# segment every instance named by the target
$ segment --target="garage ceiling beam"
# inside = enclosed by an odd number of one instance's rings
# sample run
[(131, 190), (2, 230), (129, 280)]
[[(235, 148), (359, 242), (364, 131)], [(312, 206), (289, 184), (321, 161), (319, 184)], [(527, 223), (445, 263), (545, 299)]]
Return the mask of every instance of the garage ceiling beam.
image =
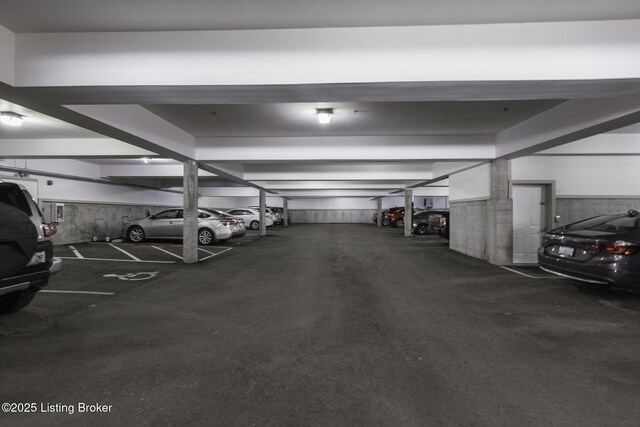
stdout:
[(175, 31), (100, 33), (28, 33), (15, 35), (15, 81), (18, 86), (118, 86), (157, 85), (248, 85), (439, 81), (475, 81), (588, 80), (640, 78), (640, 56), (628, 53), (640, 51), (640, 19), (611, 21), (518, 23), (514, 24), (454, 25), (396, 27), (320, 28), (238, 31)]
[(263, 161), (326, 161), (337, 160), (342, 161), (357, 160), (406, 161), (447, 159), (468, 160), (493, 158), (495, 154), (493, 137), (489, 135), (423, 135), (419, 136), (369, 136), (303, 137), (270, 137), (198, 138), (197, 158), (201, 161), (213, 159), (218, 162), (243, 162), (249, 158), (252, 162)]
[(514, 158), (531, 154), (567, 143), (586, 138), (640, 122), (640, 97), (629, 97), (629, 98), (582, 100), (571, 100), (561, 104), (510, 128), (496, 134), (496, 158)]
[(0, 139), (0, 152), (3, 158), (96, 158), (102, 157), (121, 158), (152, 156), (156, 153), (123, 142), (107, 138), (78, 138), (48, 139)]

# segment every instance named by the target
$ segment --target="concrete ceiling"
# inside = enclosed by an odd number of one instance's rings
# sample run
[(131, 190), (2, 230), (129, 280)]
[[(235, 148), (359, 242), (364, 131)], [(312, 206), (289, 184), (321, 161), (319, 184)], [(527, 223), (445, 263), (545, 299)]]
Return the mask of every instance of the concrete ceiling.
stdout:
[[(613, 77), (604, 66), (587, 63), (576, 53), (592, 47), (603, 52), (621, 51), (620, 58), (633, 58), (623, 48), (635, 49), (635, 40), (624, 47), (588, 33), (579, 25), (566, 32), (554, 26), (555, 35), (526, 39), (533, 25), (521, 34), (510, 25), (487, 28), (488, 50), (480, 54), (466, 47), (477, 24), (596, 22), (634, 34), (635, 19), (640, 19), (640, 1), (564, 0), (560, 1), (478, 0), (318, 1), (281, 0), (169, 1), (0, 0), (0, 24), (16, 37), (16, 80), (0, 87), (0, 111), (15, 111), (28, 117), (20, 129), (0, 128), (0, 157), (47, 157), (74, 158), (100, 165), (102, 176), (123, 182), (166, 187), (180, 187), (180, 160), (197, 159), (203, 172), (200, 181), (204, 188), (247, 185), (290, 197), (389, 195), (400, 189), (422, 187), (472, 165), (497, 157), (532, 153), (593, 134), (623, 128), (617, 132), (640, 133), (640, 128), (626, 126), (639, 120), (634, 99), (640, 99), (640, 77), (634, 67), (612, 66)], [(189, 72), (200, 67), (200, 58), (215, 58), (203, 76), (214, 75), (218, 66), (230, 64), (241, 74), (249, 70), (246, 82), (230, 84), (224, 71), (219, 83), (193, 82), (170, 68), (184, 60)], [(341, 74), (352, 53), (353, 48), (371, 62), (356, 65), (343, 79), (323, 76)], [(333, 45), (324, 46), (317, 33), (286, 29), (312, 29), (344, 28), (332, 34)], [(329, 125), (319, 125), (314, 114), (317, 108), (333, 108), (334, 115)], [(328, 73), (306, 78), (303, 60), (324, 66)], [(491, 78), (466, 79), (449, 77), (476, 67)], [(71, 64), (90, 65), (77, 74), (95, 83), (84, 84), (66, 80), (75, 72)], [(416, 73), (405, 78), (403, 56), (416, 61)], [(544, 74), (544, 70), (566, 60), (568, 73)], [(299, 71), (303, 80), (289, 84), (283, 76)], [(437, 36), (441, 34), (464, 34), (465, 39), (448, 41)], [(445, 78), (426, 76), (430, 70), (445, 67)], [(409, 37), (416, 34), (434, 36), (423, 45)], [(357, 37), (382, 37), (382, 48)], [(371, 81), (364, 76), (373, 66), (383, 70)], [(541, 70), (544, 78), (527, 78), (530, 69)], [(209, 36), (218, 44), (218, 35), (224, 41), (207, 52)], [(189, 33), (196, 30), (228, 30), (223, 33)], [(383, 27), (380, 34), (359, 27)], [(555, 38), (569, 41), (560, 51)], [(154, 79), (163, 72), (172, 83)], [(54, 58), (57, 71), (43, 63)], [(391, 27), (414, 26), (408, 33)], [(596, 70), (592, 79), (585, 77), (584, 70)], [(508, 53), (512, 50), (522, 57), (512, 61)], [(163, 46), (160, 35), (176, 45)], [(434, 34), (419, 31), (434, 25)], [(48, 42), (61, 53), (48, 52)], [(548, 64), (535, 59), (541, 52)], [(141, 156), (156, 158), (145, 164)], [(67, 51), (64, 40), (72, 42)]]
[(61, 32), (169, 31), (275, 29), (296, 28), (363, 27), (540, 22), (607, 20), (640, 18), (640, 3), (632, 0), (611, 0), (604, 2), (597, 0), (446, 0), (352, 0), (348, 1), (340, 0), (191, 0), (185, 1), (163, 0), (121, 0), (99, 1), (75, 0), (1, 0), (0, 7), (2, 14), (0, 24), (16, 33)]

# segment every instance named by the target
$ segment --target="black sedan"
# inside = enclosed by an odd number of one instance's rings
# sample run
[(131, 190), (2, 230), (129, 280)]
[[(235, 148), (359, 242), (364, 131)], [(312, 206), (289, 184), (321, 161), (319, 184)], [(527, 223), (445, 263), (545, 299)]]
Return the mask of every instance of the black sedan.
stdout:
[(547, 272), (585, 282), (631, 289), (640, 289), (640, 213), (634, 209), (629, 212), (599, 216), (564, 226), (546, 233), (543, 237), (542, 247), (538, 251), (538, 263), (540, 268)]

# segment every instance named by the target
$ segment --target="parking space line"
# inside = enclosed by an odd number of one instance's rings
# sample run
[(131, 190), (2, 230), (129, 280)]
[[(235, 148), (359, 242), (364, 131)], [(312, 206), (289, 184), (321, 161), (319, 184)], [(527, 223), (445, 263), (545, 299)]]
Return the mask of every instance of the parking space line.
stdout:
[(130, 253), (119, 247), (111, 243), (108, 245), (114, 248), (128, 256), (132, 259), (137, 261), (141, 261), (141, 260)]
[(115, 293), (111, 292), (86, 291), (77, 291), (55, 290), (41, 290), (40, 293), (46, 293), (67, 294), (78, 294), (99, 295), (115, 295)]
[(206, 251), (204, 252), (207, 252), (211, 254), (211, 255), (200, 260), (198, 261), (204, 261), (221, 254), (230, 250), (234, 248), (226, 248), (222, 251), (217, 253), (213, 253)]
[(536, 279), (548, 279), (552, 280), (563, 279), (560, 277), (554, 277), (538, 276), (534, 276), (512, 269), (507, 267), (501, 266), (500, 268), (529, 278)]
[(69, 247), (76, 256), (76, 257), (80, 259), (84, 259), (84, 258), (74, 246), (69, 246)]
[(177, 258), (181, 260), (184, 258), (180, 256), (166, 250), (156, 246), (150, 246), (160, 251), (165, 252), (165, 253)]
[(175, 263), (175, 261), (161, 261), (147, 260), (143, 260), (123, 259), (119, 259), (97, 258), (87, 258), (81, 257), (83, 258), (69, 257), (58, 257), (62, 259), (73, 260), (99, 261), (106, 261), (123, 262), (146, 263)]

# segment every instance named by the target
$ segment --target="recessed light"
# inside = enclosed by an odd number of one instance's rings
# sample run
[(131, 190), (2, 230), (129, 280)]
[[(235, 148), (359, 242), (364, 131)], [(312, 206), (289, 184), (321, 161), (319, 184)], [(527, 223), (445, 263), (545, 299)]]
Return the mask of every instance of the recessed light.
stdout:
[(23, 116), (20, 115), (16, 113), (10, 112), (0, 112), (0, 122), (1, 122), (6, 125), (13, 126), (21, 126), (23, 121)]

